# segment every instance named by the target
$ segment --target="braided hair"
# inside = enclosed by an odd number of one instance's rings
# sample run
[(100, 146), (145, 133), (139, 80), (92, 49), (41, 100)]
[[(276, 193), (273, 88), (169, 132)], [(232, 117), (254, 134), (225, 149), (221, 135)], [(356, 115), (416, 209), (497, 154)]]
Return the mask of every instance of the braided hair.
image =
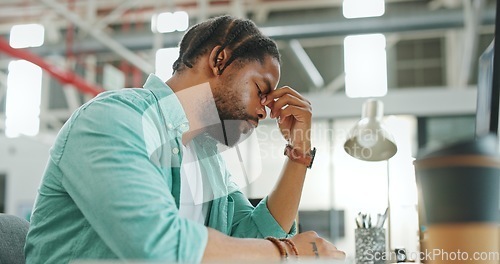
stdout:
[(225, 15), (213, 18), (201, 23), (195, 25), (188, 30), (183, 37), (179, 45), (180, 50), (178, 59), (174, 62), (173, 67), (174, 72), (181, 71), (187, 67), (192, 68), (197, 59), (201, 56), (212, 50), (215, 46), (220, 46), (216, 53), (214, 60), (216, 60), (219, 54), (226, 48), (232, 51), (231, 56), (219, 71), (220, 75), (230, 64), (236, 60), (244, 61), (255, 60), (263, 63), (267, 54), (280, 61), (280, 55), (275, 42), (268, 37), (264, 36), (253, 22), (249, 20), (240, 19)]

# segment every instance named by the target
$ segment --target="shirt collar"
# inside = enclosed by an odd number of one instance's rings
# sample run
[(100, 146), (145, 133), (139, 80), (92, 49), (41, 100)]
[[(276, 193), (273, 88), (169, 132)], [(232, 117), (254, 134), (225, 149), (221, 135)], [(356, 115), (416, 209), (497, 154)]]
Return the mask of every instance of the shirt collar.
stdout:
[(189, 125), (188, 120), (181, 104), (177, 97), (171, 88), (164, 82), (160, 78), (153, 74), (150, 74), (147, 79), (143, 87), (144, 88), (150, 90), (154, 95), (158, 101), (160, 110), (165, 118), (166, 125), (168, 129), (179, 129), (181, 133), (183, 133), (189, 130)]

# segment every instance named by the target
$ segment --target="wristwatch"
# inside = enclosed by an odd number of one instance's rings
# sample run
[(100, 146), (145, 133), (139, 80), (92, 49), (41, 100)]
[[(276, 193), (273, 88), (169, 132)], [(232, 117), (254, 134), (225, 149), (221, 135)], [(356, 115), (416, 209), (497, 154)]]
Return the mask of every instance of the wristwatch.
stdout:
[(288, 156), (290, 160), (306, 165), (309, 170), (312, 166), (316, 152), (316, 148), (315, 147), (306, 153), (301, 153), (296, 149), (294, 149), (291, 145), (287, 144), (284, 151), (284, 155)]

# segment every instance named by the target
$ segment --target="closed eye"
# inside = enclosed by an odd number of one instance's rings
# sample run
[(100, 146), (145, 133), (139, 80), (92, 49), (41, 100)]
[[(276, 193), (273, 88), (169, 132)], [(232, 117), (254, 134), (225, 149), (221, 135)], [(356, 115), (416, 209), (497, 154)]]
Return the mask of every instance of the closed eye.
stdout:
[(263, 95), (263, 93), (258, 84), (256, 84), (258, 95), (260, 97), (264, 96)]

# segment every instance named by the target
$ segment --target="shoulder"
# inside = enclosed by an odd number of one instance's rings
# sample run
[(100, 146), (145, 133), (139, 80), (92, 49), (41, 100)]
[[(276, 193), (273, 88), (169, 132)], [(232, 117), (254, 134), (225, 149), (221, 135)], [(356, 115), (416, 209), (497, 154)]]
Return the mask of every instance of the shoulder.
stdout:
[(154, 97), (150, 91), (146, 89), (140, 88), (125, 88), (118, 90), (104, 92), (100, 94), (88, 102), (81, 106), (79, 110), (84, 110), (97, 104), (121, 105), (126, 106), (133, 106), (137, 110), (143, 109), (147, 109), (155, 101)]
[(142, 138), (144, 133), (145, 122), (149, 123), (158, 124), (158, 121), (149, 122), (148, 120), (158, 120), (158, 115), (155, 115), (155, 111), (147, 110), (155, 107), (155, 102), (154, 98), (149, 91), (145, 89), (128, 88), (119, 90), (105, 92), (100, 94), (77, 109), (67, 121), (59, 132), (56, 140), (51, 150), (51, 156), (57, 165), (65, 149), (68, 142), (71, 138), (76, 138), (80, 140), (91, 138), (107, 138), (111, 140), (113, 138), (119, 138), (129, 141), (135, 137)]

